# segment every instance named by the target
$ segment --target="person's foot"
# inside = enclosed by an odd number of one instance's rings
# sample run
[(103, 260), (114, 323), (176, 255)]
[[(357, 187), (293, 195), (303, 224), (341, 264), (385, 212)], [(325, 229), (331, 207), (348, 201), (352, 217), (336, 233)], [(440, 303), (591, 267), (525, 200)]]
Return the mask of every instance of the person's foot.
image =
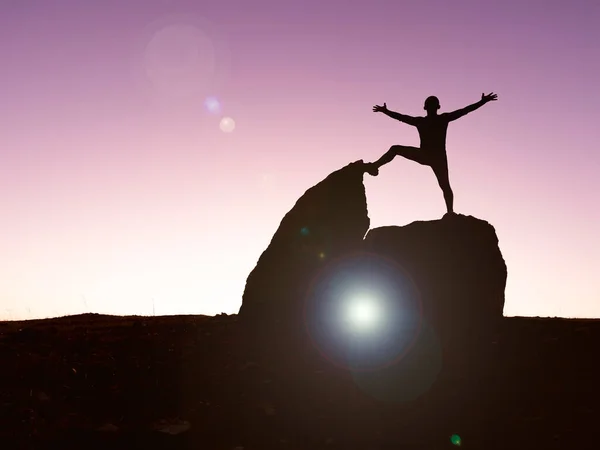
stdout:
[(368, 163), (366, 164), (365, 165), (365, 171), (371, 175), (373, 176), (377, 176), (379, 172), (378, 167), (373, 163)]
[(443, 218), (448, 218), (457, 217), (457, 213), (453, 211), (451, 211), (444, 214)]

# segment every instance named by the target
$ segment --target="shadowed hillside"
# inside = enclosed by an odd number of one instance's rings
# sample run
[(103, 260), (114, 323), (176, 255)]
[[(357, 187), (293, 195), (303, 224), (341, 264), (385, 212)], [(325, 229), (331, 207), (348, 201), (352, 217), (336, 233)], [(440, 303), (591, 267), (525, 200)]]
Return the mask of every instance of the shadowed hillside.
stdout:
[[(3, 448), (55, 448), (72, 443), (80, 448), (115, 449), (145, 448), (278, 449), (326, 449), (452, 448), (449, 437), (454, 432), (463, 438), (463, 448), (502, 449), (596, 449), (595, 425), (600, 421), (597, 352), (600, 342), (600, 323), (596, 321), (556, 319), (505, 318), (496, 339), (484, 346), (498, 358), (495, 371), (483, 380), (491, 395), (489, 409), (463, 413), (458, 400), (451, 412), (455, 417), (454, 423), (437, 422), (425, 412), (426, 397), (409, 408), (401, 402), (389, 403), (376, 400), (355, 381), (349, 372), (324, 362), (309, 365), (302, 380), (293, 369), (294, 354), (285, 359), (264, 352), (259, 355), (250, 352), (240, 331), (237, 316), (116, 317), (87, 315), (40, 321), (0, 323), (0, 360), (2, 365), (0, 399), (0, 436)], [(454, 380), (445, 379), (440, 388), (450, 397), (456, 389)], [(176, 436), (160, 431), (170, 425), (190, 428)], [(483, 419), (485, 427), (465, 432), (470, 423)]]

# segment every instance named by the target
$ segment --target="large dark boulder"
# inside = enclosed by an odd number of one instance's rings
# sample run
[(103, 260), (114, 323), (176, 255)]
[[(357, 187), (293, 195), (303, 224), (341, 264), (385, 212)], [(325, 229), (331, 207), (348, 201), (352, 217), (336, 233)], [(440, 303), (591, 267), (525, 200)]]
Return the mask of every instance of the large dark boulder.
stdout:
[(507, 277), (507, 267), (498, 246), (498, 239), (494, 227), (487, 222), (471, 216), (457, 215), (447, 215), (442, 220), (414, 222), (405, 226), (390, 226), (370, 230), (363, 241), (365, 250), (390, 258), (400, 265), (410, 276), (419, 290), (424, 320), (434, 328), (444, 347), (455, 349), (458, 354), (466, 355), (471, 344), (486, 343), (491, 339), (503, 315), (505, 298), (504, 294)]
[[(308, 334), (327, 341), (328, 327), (323, 321), (336, 319), (339, 314), (328, 307), (319, 309), (319, 304), (330, 300), (329, 288), (342, 279), (340, 290), (375, 271), (384, 277), (383, 284), (396, 284), (396, 291), (401, 292), (402, 277), (410, 279), (417, 295), (401, 304), (391, 299), (399, 321), (419, 315), (419, 324), (412, 319), (412, 325), (401, 325), (419, 338), (419, 329), (434, 333), (447, 360), (449, 355), (459, 355), (454, 361), (469, 359), (467, 348), (471, 343), (488, 343), (503, 313), (507, 268), (498, 246), (498, 238), (493, 227), (487, 222), (470, 216), (448, 215), (439, 220), (413, 223), (405, 226), (390, 226), (370, 230), (365, 238), (369, 223), (363, 178), (365, 165), (359, 160), (333, 173), (305, 193), (283, 219), (271, 242), (248, 277), (239, 316), (241, 322), (252, 330), (251, 337), (265, 336), (267, 345), (279, 344), (284, 348), (289, 333), (308, 341)], [(396, 297), (401, 303), (404, 294), (400, 293)], [(387, 338), (397, 342), (396, 334)], [(307, 324), (307, 303), (310, 311)]]
[[(485, 418), (486, 408), (493, 408), (488, 401), (489, 383), (495, 376), (494, 335), (503, 315), (507, 269), (498, 245), (498, 238), (492, 225), (475, 217), (450, 214), (439, 220), (416, 222), (403, 226), (389, 226), (370, 230), (363, 178), (365, 166), (361, 160), (338, 170), (307, 191), (283, 219), (270, 244), (247, 279), (239, 320), (248, 333), (244, 343), (258, 350), (256, 356), (275, 360), (286, 368), (286, 382), (290, 386), (311, 385), (314, 363), (341, 366), (348, 370), (355, 384), (379, 401), (411, 404), (433, 412), (432, 420), (452, 429), (457, 410), (477, 411), (477, 417)], [(414, 413), (412, 422), (405, 421), (405, 427), (422, 426), (419, 413)], [(470, 426), (480, 430), (484, 425), (474, 420)], [(376, 313), (369, 312), (370, 305), (375, 305)]]
[(314, 276), (327, 262), (359, 247), (369, 227), (365, 191), (363, 183), (364, 163), (359, 160), (331, 174), (304, 194), (285, 216), (267, 248), (260, 257), (255, 268), (248, 277), (239, 314), (240, 321), (258, 332), (268, 333), (278, 327), (279, 332), (292, 331), (301, 324), (304, 304), (307, 287)]
[(457, 215), (446, 215), (442, 220), (414, 222), (405, 226), (389, 226), (370, 230), (364, 240), (365, 249), (392, 258), (409, 272), (420, 291), (425, 314), (440, 326), (445, 323), (460, 324), (471, 329), (478, 322), (485, 322), (503, 317), (504, 300), (504, 292), (507, 276), (507, 267), (498, 246), (498, 238), (492, 224), (471, 216)]

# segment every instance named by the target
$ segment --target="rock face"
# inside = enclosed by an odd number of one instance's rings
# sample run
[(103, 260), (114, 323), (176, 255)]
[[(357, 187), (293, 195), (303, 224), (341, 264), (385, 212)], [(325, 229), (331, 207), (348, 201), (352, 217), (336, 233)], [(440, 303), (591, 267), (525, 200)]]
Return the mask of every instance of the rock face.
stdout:
[(420, 291), (424, 317), (446, 343), (455, 338), (477, 339), (488, 332), (492, 332), (496, 323), (503, 317), (504, 293), (507, 276), (507, 268), (498, 246), (498, 239), (494, 229), (489, 223), (471, 216), (453, 215), (436, 221), (416, 222), (402, 227), (396, 226), (383, 227), (370, 230), (364, 241), (365, 249), (392, 259), (401, 265), (410, 275)]
[(306, 288), (317, 271), (330, 260), (359, 247), (369, 227), (365, 191), (363, 183), (364, 162), (357, 161), (333, 173), (305, 193), (283, 219), (278, 229), (247, 280), (239, 315), (241, 322), (265, 331), (278, 324), (286, 328), (299, 325)]
[[(310, 284), (329, 262), (352, 253), (367, 252), (393, 260), (412, 278), (420, 294), (423, 319), (433, 328), (445, 347), (452, 342), (457, 343), (490, 338), (484, 334), (492, 330), (503, 314), (507, 269), (498, 246), (498, 239), (494, 229), (489, 223), (470, 216), (455, 215), (434, 221), (412, 223), (402, 227), (394, 226), (372, 229), (365, 237), (369, 224), (363, 178), (365, 166), (360, 160), (335, 172), (305, 193), (283, 219), (271, 242), (248, 277), (239, 316), (240, 321), (257, 332), (262, 331), (272, 340), (283, 339), (283, 331), (295, 330), (303, 332), (303, 310)], [(274, 333), (273, 326), (278, 326), (278, 331)]]

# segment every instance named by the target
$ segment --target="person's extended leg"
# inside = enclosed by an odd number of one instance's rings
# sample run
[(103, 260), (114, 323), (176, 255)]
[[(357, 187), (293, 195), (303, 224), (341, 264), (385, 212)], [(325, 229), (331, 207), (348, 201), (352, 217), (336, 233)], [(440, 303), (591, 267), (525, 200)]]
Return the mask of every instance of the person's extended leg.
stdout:
[(395, 156), (401, 156), (419, 163), (424, 164), (423, 154), (419, 148), (407, 146), (394, 145), (380, 158), (376, 161), (368, 164), (367, 172), (372, 175), (376, 176), (380, 167), (392, 161)]
[(431, 165), (440, 187), (442, 189), (448, 213), (453, 214), (454, 213), (453, 206), (453, 201), (454, 199), (452, 190), (449, 181), (448, 167), (447, 160), (443, 159), (444, 160), (437, 161)]

